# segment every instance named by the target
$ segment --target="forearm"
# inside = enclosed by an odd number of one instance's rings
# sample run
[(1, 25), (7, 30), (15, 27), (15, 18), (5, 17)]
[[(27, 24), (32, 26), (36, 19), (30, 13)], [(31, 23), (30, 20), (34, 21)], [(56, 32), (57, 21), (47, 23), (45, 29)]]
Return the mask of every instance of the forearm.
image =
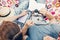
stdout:
[(49, 20), (54, 19), (54, 17), (50, 14), (52, 13), (47, 12), (45, 15), (47, 16)]
[(2, 20), (9, 21), (13, 21), (22, 16), (20, 15), (16, 16), (13, 16), (5, 18)]
[(50, 15), (52, 14), (48, 12), (45, 14), (49, 20), (50, 23), (56, 23), (56, 20), (54, 16), (52, 15)]
[(17, 17), (20, 17), (25, 16), (28, 12), (26, 10), (25, 13), (23, 12)]
[(52, 14), (45, 9), (47, 8), (43, 8), (38, 11), (45, 16), (50, 20), (54, 18)]
[(22, 34), (25, 35), (28, 29), (28, 25), (26, 23), (22, 29)]
[(21, 17), (27, 14), (27, 11), (23, 11), (22, 13), (16, 16), (14, 16), (14, 15), (6, 18), (3, 20), (9, 21), (13, 21), (20, 17)]
[(28, 13), (25, 9), (22, 13), (16, 16), (13, 17), (16, 19), (20, 17), (24, 16)]

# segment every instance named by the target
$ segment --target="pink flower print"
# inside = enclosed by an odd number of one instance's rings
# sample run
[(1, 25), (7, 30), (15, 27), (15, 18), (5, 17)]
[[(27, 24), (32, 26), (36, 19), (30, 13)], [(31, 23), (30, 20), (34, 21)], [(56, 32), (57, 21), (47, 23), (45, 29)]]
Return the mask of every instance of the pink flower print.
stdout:
[(7, 3), (10, 4), (10, 0), (7, 0)]
[(5, 6), (6, 6), (6, 2), (4, 1), (2, 1), (2, 5)]
[(0, 5), (1, 6), (2, 6), (1, 2)]
[(55, 0), (51, 3), (56, 4), (57, 0)]
[(11, 5), (12, 4), (11, 0), (7, 0), (7, 3)]
[(48, 20), (47, 16), (45, 19), (46, 20)]
[(47, 4), (49, 1), (50, 0), (46, 0)]
[(10, 7), (10, 5), (7, 6)]
[(15, 0), (16, 4), (18, 4), (20, 2), (17, 0)]
[(13, 4), (11, 0), (7, 0), (8, 5), (6, 6), (11, 7)]
[(60, 14), (58, 15), (59, 17), (60, 15)]
[(56, 20), (57, 18), (58, 20), (58, 16), (54, 16)]
[(51, 14), (54, 15), (55, 13), (56, 12), (52, 11)]

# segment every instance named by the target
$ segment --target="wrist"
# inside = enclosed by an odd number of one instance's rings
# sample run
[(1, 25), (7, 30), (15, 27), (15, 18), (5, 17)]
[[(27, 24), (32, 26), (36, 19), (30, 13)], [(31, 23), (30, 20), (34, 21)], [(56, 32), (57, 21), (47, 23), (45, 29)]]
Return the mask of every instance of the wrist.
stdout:
[(27, 23), (24, 25), (28, 28), (29, 25)]

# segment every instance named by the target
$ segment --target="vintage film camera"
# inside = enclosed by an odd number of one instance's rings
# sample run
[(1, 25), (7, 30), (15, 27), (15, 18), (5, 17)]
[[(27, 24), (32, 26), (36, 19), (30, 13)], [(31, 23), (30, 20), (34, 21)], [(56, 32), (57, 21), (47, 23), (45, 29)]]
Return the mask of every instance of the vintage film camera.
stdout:
[(43, 13), (38, 13), (40, 12), (36, 9), (30, 13), (30, 18), (28, 18), (34, 22), (34, 23), (39, 25), (40, 24), (48, 24), (48, 22), (43, 18), (45, 18), (47, 17), (42, 14)]

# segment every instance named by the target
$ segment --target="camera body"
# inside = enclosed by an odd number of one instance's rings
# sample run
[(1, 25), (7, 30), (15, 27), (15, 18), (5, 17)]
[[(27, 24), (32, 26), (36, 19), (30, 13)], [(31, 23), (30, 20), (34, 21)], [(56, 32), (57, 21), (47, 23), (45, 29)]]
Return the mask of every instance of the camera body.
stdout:
[(45, 17), (47, 17), (40, 13), (39, 12), (37, 9), (33, 11), (30, 19), (36, 24), (47, 24), (46, 20), (44, 20)]

